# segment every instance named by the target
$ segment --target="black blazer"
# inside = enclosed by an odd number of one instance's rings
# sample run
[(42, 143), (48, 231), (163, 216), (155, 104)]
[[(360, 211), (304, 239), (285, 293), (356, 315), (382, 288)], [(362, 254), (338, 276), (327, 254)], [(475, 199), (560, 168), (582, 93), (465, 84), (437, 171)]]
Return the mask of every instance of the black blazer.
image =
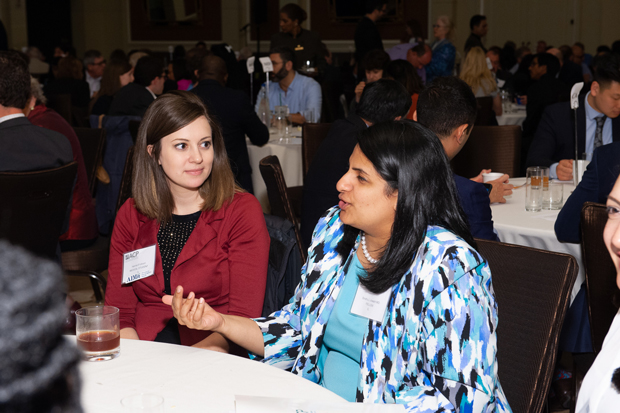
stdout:
[(34, 125), (25, 117), (20, 117), (0, 123), (0, 167), (0, 171), (7, 172), (23, 172), (50, 169), (62, 166), (73, 161), (73, 152), (68, 138), (57, 132)]
[[(549, 166), (564, 159), (575, 159), (574, 124), (574, 112), (570, 107), (569, 101), (548, 106), (544, 112), (530, 147), (527, 158), (526, 166)], [(584, 101), (581, 96), (577, 116), (578, 153), (583, 154), (585, 150), (586, 119)], [(620, 116), (612, 119), (612, 132), (613, 142), (620, 141)]]
[(254, 145), (261, 146), (269, 141), (269, 130), (259, 119), (254, 110), (247, 95), (240, 91), (224, 87), (216, 80), (206, 79), (200, 81), (198, 85), (192, 90), (206, 105), (210, 113), (221, 125), (224, 142), (235, 178), (244, 189), (252, 192), (251, 169), (246, 141), (246, 135)]
[(139, 85), (136, 83), (129, 83), (118, 91), (115, 95), (108, 112), (108, 116), (136, 116), (143, 117), (150, 104), (155, 100), (149, 91), (143, 86)]
[(351, 113), (348, 118), (335, 121), (332, 125), (325, 139), (320, 146), (305, 177), (303, 195), (301, 223), (301, 234), (305, 247), (309, 246), (314, 228), (321, 216), (331, 207), (338, 204), (339, 200), (336, 185), (339, 180), (348, 170), (349, 159), (357, 143), (357, 135), (367, 127), (364, 121), (357, 114)]

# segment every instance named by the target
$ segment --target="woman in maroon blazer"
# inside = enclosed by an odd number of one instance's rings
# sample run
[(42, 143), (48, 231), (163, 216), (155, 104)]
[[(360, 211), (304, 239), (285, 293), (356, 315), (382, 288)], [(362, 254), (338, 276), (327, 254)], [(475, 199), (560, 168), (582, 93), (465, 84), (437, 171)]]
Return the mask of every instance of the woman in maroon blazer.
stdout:
[(109, 276), (105, 303), (120, 308), (121, 337), (183, 344), (228, 351), (227, 342), (223, 337), (178, 325), (170, 307), (162, 303), (161, 297), (174, 291), (177, 285), (184, 285), (220, 312), (248, 317), (261, 316), (267, 273), (269, 238), (260, 204), (252, 195), (245, 193), (236, 185), (229, 164), (220, 130), (199, 98), (190, 92), (174, 91), (159, 97), (148, 109), (141, 123), (136, 144), (133, 179), (133, 197), (124, 204), (117, 215), (112, 236), (109, 266)]

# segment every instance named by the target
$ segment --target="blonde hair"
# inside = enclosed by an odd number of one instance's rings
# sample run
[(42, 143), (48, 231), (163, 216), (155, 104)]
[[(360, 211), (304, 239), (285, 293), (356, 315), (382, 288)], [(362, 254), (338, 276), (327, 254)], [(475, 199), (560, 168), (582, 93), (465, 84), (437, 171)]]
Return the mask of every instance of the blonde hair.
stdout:
[[(474, 93), (481, 87), (486, 96), (497, 89), (496, 82), (487, 66), (486, 56), (482, 48), (477, 46), (470, 49), (466, 56), (462, 65), (459, 77), (469, 85)], [(486, 89), (490, 87), (490, 91)]]
[[(185, 91), (172, 91), (159, 97), (149, 106), (139, 128), (136, 144), (132, 185), (133, 197), (137, 210), (149, 218), (164, 222), (169, 221), (172, 217), (174, 202), (165, 173), (158, 163), (161, 150), (161, 139), (181, 129), (200, 117), (205, 117), (211, 127), (214, 155), (211, 173), (199, 189), (199, 193), (204, 202), (201, 209), (217, 211), (226, 203), (231, 201), (235, 193), (244, 191), (237, 186), (229, 162), (220, 128), (208, 111), (201, 99), (193, 93)], [(147, 145), (153, 145), (152, 154), (148, 154)]]
[(446, 39), (450, 40), (451, 41), (453, 40), (454, 30), (450, 17), (446, 15), (442, 15), (437, 18), (437, 19), (441, 24), (447, 28)]

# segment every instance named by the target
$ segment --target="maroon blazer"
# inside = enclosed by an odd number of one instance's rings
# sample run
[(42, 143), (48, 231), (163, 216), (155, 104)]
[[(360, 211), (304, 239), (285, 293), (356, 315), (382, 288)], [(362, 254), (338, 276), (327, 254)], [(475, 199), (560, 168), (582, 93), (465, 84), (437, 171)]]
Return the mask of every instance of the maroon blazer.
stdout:
[[(246, 317), (257, 317), (261, 315), (266, 284), (270, 240), (260, 205), (254, 196), (246, 193), (237, 193), (231, 203), (226, 204), (217, 212), (203, 211), (196, 226), (180, 254), (171, 272), (171, 289), (173, 293), (178, 285), (183, 285), (185, 297), (192, 290), (197, 298), (201, 297), (218, 312)], [(105, 298), (105, 304), (120, 308), (120, 328), (135, 328), (141, 340), (153, 340), (173, 315), (172, 308), (161, 301), (164, 291), (164, 281), (161, 257), (158, 245), (156, 251), (155, 275), (139, 280), (128, 285), (122, 285), (122, 266), (123, 254), (138, 249), (157, 244), (159, 221), (149, 219), (136, 210), (133, 199), (129, 199), (121, 208), (117, 215), (111, 240), (108, 283)], [(211, 332), (190, 329), (185, 326), (178, 326), (182, 345), (192, 345), (206, 338)]]

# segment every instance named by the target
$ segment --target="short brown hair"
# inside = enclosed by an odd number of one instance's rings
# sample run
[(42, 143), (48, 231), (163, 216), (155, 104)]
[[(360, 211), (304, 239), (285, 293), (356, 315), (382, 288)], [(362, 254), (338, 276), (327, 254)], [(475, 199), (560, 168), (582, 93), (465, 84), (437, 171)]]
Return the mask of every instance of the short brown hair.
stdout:
[(60, 59), (58, 63), (58, 67), (57, 78), (62, 79), (70, 78), (79, 80), (83, 79), (83, 66), (81, 61), (75, 57), (71, 56), (67, 56)]
[[(161, 139), (183, 128), (203, 115), (211, 126), (214, 155), (211, 173), (199, 189), (199, 193), (204, 202), (200, 210), (219, 210), (226, 202), (231, 201), (235, 193), (243, 191), (235, 184), (234, 176), (231, 170), (220, 128), (199, 97), (188, 91), (171, 91), (158, 98), (149, 106), (139, 128), (134, 155), (134, 167), (132, 179), (132, 188), (136, 209), (149, 218), (164, 222), (171, 220), (174, 202), (165, 173), (158, 163), (161, 150)], [(152, 153), (148, 154), (147, 145), (153, 145)]]

